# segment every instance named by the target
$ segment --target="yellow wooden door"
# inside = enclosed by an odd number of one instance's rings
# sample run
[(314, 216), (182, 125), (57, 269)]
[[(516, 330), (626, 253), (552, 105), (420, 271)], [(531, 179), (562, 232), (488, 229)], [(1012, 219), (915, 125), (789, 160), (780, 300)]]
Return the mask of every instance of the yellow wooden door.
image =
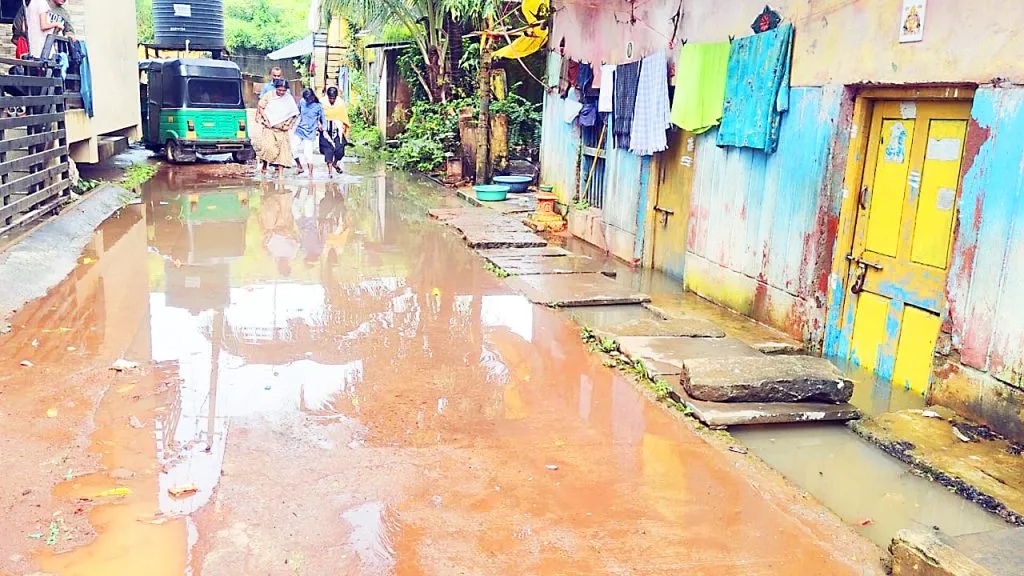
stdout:
[(674, 131), (669, 134), (669, 148), (663, 155), (659, 164), (657, 199), (654, 209), (654, 238), (653, 261), (654, 268), (658, 269), (673, 277), (682, 278), (684, 272), (685, 254), (688, 226), (690, 193), (693, 177), (693, 167), (695, 163), (696, 139), (693, 134), (681, 131)]
[(950, 257), (965, 138), (970, 110), (968, 102), (877, 102), (874, 108), (853, 246), (847, 258), (851, 261), (847, 318), (852, 318), (851, 360), (900, 386), (924, 393), (930, 382), (933, 358), (945, 303), (945, 285)]

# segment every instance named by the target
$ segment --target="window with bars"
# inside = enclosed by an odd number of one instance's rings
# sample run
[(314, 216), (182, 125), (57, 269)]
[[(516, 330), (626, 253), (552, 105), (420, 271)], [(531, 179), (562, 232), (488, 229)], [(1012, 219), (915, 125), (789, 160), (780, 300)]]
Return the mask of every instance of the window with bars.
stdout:
[(608, 120), (602, 115), (601, 120), (594, 127), (581, 127), (582, 155), (580, 182), (580, 199), (585, 200), (588, 205), (599, 209), (604, 207), (606, 150), (610, 132), (607, 127)]

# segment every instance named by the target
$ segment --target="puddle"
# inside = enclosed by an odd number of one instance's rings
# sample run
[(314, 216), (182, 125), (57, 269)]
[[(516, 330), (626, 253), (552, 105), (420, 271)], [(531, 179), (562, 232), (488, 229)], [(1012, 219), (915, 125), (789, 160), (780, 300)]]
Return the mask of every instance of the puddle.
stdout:
[[(581, 345), (577, 326), (562, 313), (531, 305), (485, 269), (455, 234), (424, 216), (426, 207), (451, 201), (425, 180), (380, 172), (328, 181), (258, 182), (219, 177), (214, 165), (165, 169), (147, 186), (141, 203), (101, 226), (80, 267), (48, 296), (26, 308), (0, 344), (35, 367), (3, 366), (4, 403), (13, 417), (0, 420), (6, 468), (17, 471), (0, 479), (0, 504), (19, 513), (4, 520), (18, 536), (0, 540), (0, 571), (92, 576), (102, 574), (377, 573), (676, 573), (715, 574), (773, 570), (793, 574), (844, 574), (875, 561), (878, 551), (828, 519), (809, 520), (818, 504), (793, 501), (779, 509), (786, 488), (752, 482), (727, 455), (713, 450)], [(70, 539), (50, 546), (20, 534), (44, 529), (56, 517), (67, 518)], [(637, 313), (618, 306), (584, 311), (593, 323), (614, 323)], [(116, 375), (107, 368), (118, 357), (141, 363), (139, 370)], [(37, 509), (11, 497), (30, 485)], [(187, 487), (192, 489), (179, 499), (169, 492)]]
[(897, 532), (905, 528), (938, 528), (952, 536), (1009, 528), (1008, 524), (974, 504), (946, 490), (942, 486), (910, 473), (909, 468), (858, 437), (841, 424), (736, 428), (731, 433), (771, 466), (819, 500), (878, 546), (886, 548)]

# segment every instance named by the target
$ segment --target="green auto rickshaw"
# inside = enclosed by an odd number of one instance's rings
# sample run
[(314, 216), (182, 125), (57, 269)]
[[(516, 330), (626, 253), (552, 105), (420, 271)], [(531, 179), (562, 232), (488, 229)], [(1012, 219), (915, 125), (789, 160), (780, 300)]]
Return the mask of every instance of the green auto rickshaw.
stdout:
[(255, 155), (248, 133), (246, 108), (242, 95), (242, 78), (238, 65), (229, 61), (206, 59), (143, 60), (139, 65), (144, 144), (154, 151), (163, 151), (168, 160), (174, 163), (194, 162), (198, 155), (231, 154), (236, 162), (249, 162)]

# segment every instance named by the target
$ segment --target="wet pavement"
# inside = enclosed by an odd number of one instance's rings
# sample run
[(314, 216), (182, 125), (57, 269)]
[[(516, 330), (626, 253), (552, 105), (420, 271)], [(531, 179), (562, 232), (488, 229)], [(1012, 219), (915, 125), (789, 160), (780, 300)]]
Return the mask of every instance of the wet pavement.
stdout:
[[(0, 573), (233, 575), (242, 574), (876, 574), (880, 552), (832, 514), (751, 459), (714, 447), (581, 345), (577, 326), (563, 313), (532, 305), (491, 274), (454, 233), (426, 217), (426, 208), (455, 202), (424, 181), (381, 172), (341, 181), (267, 183), (213, 176), (201, 166), (162, 171), (146, 188), (141, 205), (127, 207), (101, 227), (71, 276), (12, 318), (13, 332), (0, 338), (4, 352), (0, 381)], [(140, 364), (121, 373), (108, 369), (119, 357)], [(178, 499), (170, 491), (195, 489)]]

